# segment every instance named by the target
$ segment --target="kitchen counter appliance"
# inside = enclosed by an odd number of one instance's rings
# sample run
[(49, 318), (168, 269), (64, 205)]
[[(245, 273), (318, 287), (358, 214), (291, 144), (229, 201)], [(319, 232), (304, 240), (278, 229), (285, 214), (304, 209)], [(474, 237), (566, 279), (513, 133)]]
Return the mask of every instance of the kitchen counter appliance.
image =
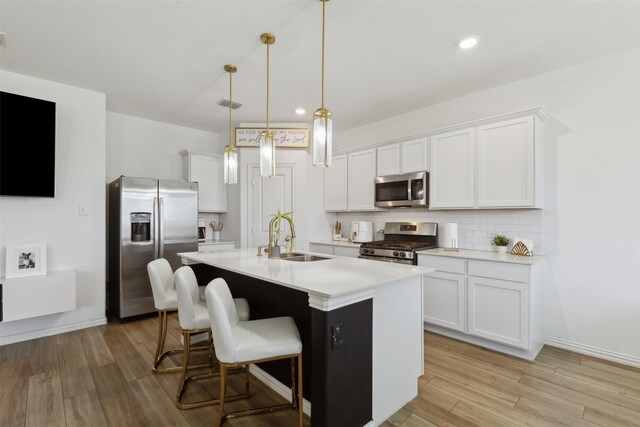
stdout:
[(417, 265), (417, 251), (427, 249), (438, 247), (437, 229), (438, 223), (398, 222), (386, 222), (384, 230), (384, 240), (365, 242), (361, 245), (359, 258), (398, 263)]
[(425, 171), (421, 172), (376, 177), (374, 181), (375, 191), (375, 206), (384, 208), (399, 207), (428, 207), (429, 201), (429, 173)]
[(174, 271), (181, 266), (181, 260), (176, 253), (198, 251), (199, 230), (198, 225), (198, 184), (184, 181), (162, 180), (147, 178), (135, 178), (122, 176), (109, 184), (108, 235), (108, 275), (109, 312), (120, 319), (156, 311), (146, 264), (155, 259), (166, 258)]
[(353, 221), (351, 227), (351, 242), (367, 242), (373, 240), (373, 223), (370, 221)]

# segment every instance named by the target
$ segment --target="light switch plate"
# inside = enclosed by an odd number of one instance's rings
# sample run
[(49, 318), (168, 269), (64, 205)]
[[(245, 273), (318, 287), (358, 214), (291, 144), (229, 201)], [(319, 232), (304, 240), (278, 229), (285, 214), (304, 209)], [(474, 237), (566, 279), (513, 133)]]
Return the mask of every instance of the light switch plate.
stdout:
[(88, 210), (85, 205), (81, 204), (79, 204), (78, 207), (78, 216), (87, 216), (89, 215)]

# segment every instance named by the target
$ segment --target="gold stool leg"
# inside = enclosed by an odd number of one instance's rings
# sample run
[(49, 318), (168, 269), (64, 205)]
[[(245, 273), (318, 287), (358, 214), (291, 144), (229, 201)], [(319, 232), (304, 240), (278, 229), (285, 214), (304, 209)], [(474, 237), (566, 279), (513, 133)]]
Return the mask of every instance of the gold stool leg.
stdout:
[(226, 377), (227, 371), (226, 365), (220, 364), (220, 402), (218, 411), (218, 415), (216, 423), (216, 427), (221, 427), (224, 410), (225, 397), (226, 389)]
[(176, 398), (176, 402), (179, 402), (181, 395), (183, 391), (186, 377), (189, 363), (190, 356), (190, 352), (191, 344), (190, 346), (191, 338), (191, 334), (187, 331), (183, 331), (182, 333), (184, 344), (183, 364), (181, 377), (179, 381), (178, 386)]

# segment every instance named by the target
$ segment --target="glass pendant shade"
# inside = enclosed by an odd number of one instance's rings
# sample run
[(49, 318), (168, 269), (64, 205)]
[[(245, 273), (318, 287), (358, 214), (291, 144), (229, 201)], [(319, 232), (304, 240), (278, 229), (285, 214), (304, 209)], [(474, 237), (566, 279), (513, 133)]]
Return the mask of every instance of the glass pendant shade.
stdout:
[(324, 114), (315, 115), (313, 130), (313, 166), (323, 166), (327, 167), (331, 166), (332, 152), (332, 122), (330, 115)]
[(237, 151), (234, 147), (226, 146), (224, 154), (224, 184), (237, 184), (237, 168), (238, 164), (237, 155)]
[(260, 136), (259, 140), (260, 146), (260, 173), (262, 177), (266, 177), (275, 176), (275, 146), (272, 131), (263, 131)]

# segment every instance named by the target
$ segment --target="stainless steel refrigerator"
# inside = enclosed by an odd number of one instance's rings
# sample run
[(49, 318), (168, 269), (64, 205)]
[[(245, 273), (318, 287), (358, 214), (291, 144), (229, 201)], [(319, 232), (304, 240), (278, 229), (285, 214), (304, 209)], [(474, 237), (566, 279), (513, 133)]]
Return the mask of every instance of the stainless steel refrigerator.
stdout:
[(151, 287), (147, 270), (147, 263), (158, 258), (166, 258), (174, 271), (181, 266), (181, 261), (176, 253), (198, 251), (198, 183), (181, 181), (126, 177), (122, 176), (109, 184), (108, 234), (109, 310), (111, 315), (122, 319), (155, 311)]

